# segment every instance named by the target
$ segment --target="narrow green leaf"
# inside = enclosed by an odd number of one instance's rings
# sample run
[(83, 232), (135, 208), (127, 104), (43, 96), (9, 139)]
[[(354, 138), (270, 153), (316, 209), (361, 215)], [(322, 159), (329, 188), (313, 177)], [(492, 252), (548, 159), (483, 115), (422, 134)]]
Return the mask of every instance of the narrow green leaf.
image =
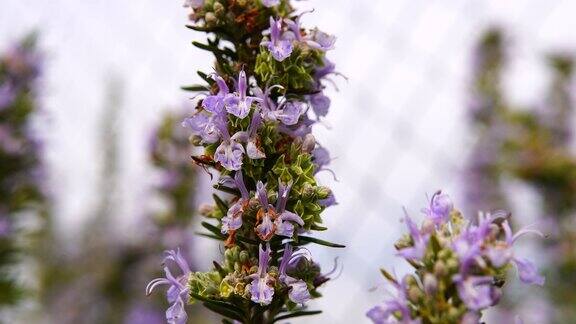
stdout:
[(205, 91), (209, 90), (209, 88), (205, 86), (201, 85), (191, 85), (189, 86), (181, 86), (181, 89), (187, 91)]
[(222, 238), (223, 238), (226, 236), (222, 234), (219, 228), (207, 222), (204, 221), (200, 223), (202, 226), (211, 232), (216, 236)]
[(244, 316), (236, 313), (226, 306), (221, 306), (214, 304), (206, 302), (202, 304), (207, 308), (225, 317), (240, 321), (241, 322), (245, 322)]
[(243, 322), (245, 318), (243, 311), (235, 305), (224, 301), (208, 298), (194, 293), (190, 293), (190, 296), (195, 299), (201, 301), (204, 306), (212, 311), (217, 313), (223, 316)]
[(346, 246), (340, 244), (334, 243), (327, 241), (311, 237), (304, 236), (300, 236), (298, 237), (299, 243), (298, 241), (297, 245), (304, 245), (309, 243), (313, 243), (329, 247), (338, 248), (343, 248)]
[(317, 311), (298, 311), (288, 314), (280, 316), (275, 318), (274, 321), (275, 322), (283, 320), (290, 318), (292, 318), (304, 316), (316, 315), (321, 313), (323, 312), (319, 310)]
[(225, 240), (225, 237), (221, 236), (217, 236), (213, 234), (197, 232), (195, 232), (195, 234), (201, 236), (217, 240), (221, 241)]
[(215, 201), (217, 206), (220, 210), (223, 215), (226, 215), (228, 210), (228, 206), (227, 205), (218, 195), (214, 194), (213, 193), (213, 198)]

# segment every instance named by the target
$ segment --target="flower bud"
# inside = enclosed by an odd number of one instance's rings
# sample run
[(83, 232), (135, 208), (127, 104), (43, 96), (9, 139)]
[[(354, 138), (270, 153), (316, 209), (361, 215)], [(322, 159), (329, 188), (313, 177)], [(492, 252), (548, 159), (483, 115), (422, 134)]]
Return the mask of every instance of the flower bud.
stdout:
[(315, 147), (316, 145), (316, 141), (313, 135), (311, 134), (307, 134), (304, 138), (302, 146), (302, 151), (306, 153), (311, 153)]
[(209, 204), (201, 204), (199, 208), (199, 213), (203, 216), (207, 217), (209, 215), (215, 210), (214, 206)]
[(424, 276), (423, 282), (425, 293), (429, 295), (433, 295), (437, 292), (438, 283), (434, 275), (430, 274), (431, 273), (426, 273)]
[(433, 221), (427, 218), (423, 221), (421, 230), (422, 234), (430, 234), (434, 232), (435, 228), (435, 226)]
[(415, 285), (411, 287), (410, 287), (408, 291), (408, 297), (411, 302), (416, 303), (420, 300), (423, 296), (422, 292), (419, 287)]
[(248, 251), (244, 250), (239, 253), (239, 261), (242, 263), (247, 263), (249, 260), (249, 256), (250, 258)]
[(444, 277), (447, 273), (447, 271), (445, 263), (442, 261), (438, 261), (434, 266), (434, 274), (439, 277)]
[(207, 27), (208, 26), (212, 26), (216, 24), (217, 20), (217, 19), (216, 15), (212, 12), (207, 12), (205, 15), (205, 19)]
[(213, 8), (214, 12), (217, 17), (222, 17), (225, 12), (225, 9), (223, 5), (219, 2), (215, 2), (213, 6)]
[(302, 197), (304, 200), (308, 200), (312, 199), (315, 193), (314, 187), (309, 183), (305, 182), (302, 188)]
[(328, 187), (320, 186), (318, 187), (316, 187), (316, 192), (315, 192), (318, 199), (325, 199), (329, 197), (332, 193), (332, 192)]

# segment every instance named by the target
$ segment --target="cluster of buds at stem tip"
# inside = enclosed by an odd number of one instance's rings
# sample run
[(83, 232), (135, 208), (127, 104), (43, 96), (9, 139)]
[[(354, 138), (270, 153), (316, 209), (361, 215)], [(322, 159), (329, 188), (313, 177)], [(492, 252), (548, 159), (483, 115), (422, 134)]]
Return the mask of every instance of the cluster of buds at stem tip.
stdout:
[(413, 274), (408, 274), (400, 279), (381, 269), (393, 291), (385, 301), (369, 310), (367, 316), (375, 323), (479, 323), (483, 311), (499, 302), (502, 292), (502, 287), (507, 279), (507, 269), (515, 266), (521, 282), (529, 284), (544, 285), (544, 279), (538, 272), (534, 264), (527, 260), (516, 255), (513, 249), (515, 241), (525, 234), (543, 235), (534, 229), (523, 229), (514, 234), (509, 225), (509, 214), (502, 211), (484, 214), (480, 212), (478, 222), (474, 224), (465, 220), (447, 195), (439, 191), (433, 195), (428, 207), (423, 210), (426, 219), (419, 228), (407, 214), (404, 219), (409, 232), (395, 244), (397, 255), (405, 259), (415, 270)]
[[(165, 278), (158, 279), (149, 286), (149, 292), (162, 283), (169, 286), (169, 322), (183, 323), (186, 318), (182, 301), (201, 301), (211, 310), (231, 320), (247, 323), (271, 323), (278, 319), (320, 313), (306, 310), (308, 300), (319, 297), (318, 287), (329, 280), (330, 273), (322, 273), (305, 246), (315, 244), (331, 247), (344, 246), (315, 238), (314, 231), (323, 231), (321, 212), (337, 203), (331, 190), (317, 182), (316, 174), (323, 171), (334, 172), (327, 167), (331, 160), (328, 150), (317, 142), (311, 131), (328, 113), (331, 102), (324, 92), (327, 83), (333, 83), (329, 76), (337, 75), (334, 64), (326, 58), (326, 53), (334, 47), (335, 37), (316, 29), (305, 29), (300, 23), (301, 14), (287, 0), (187, 1), (184, 5), (190, 9), (191, 29), (212, 34), (207, 43), (193, 42), (195, 46), (212, 53), (216, 59), (214, 71), (209, 73), (197, 72), (207, 84), (187, 86), (183, 89), (198, 92), (196, 108), (181, 124), (191, 131), (190, 143), (203, 149), (202, 155), (193, 156), (193, 161), (217, 177), (214, 181), (214, 204), (201, 207), (201, 215), (207, 219), (202, 225), (205, 231), (202, 235), (219, 240), (224, 244), (224, 260), (214, 263), (214, 268), (207, 272), (191, 272), (181, 265), (183, 276), (174, 277), (168, 270)], [(185, 264), (181, 257), (173, 257), (179, 264)]]

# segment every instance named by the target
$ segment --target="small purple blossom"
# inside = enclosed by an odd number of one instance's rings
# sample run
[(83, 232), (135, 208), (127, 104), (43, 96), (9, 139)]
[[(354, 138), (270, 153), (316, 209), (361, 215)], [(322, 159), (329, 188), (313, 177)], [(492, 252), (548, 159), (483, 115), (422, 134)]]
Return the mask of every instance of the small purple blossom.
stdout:
[(247, 77), (244, 71), (240, 71), (237, 83), (236, 91), (235, 93), (226, 95), (224, 101), (224, 105), (227, 112), (233, 115), (242, 119), (246, 117), (249, 114), (252, 103), (259, 100), (257, 97), (247, 96), (247, 92), (248, 86)]
[(185, 118), (183, 122), (182, 121), (182, 126), (186, 127), (191, 129), (194, 134), (200, 136), (203, 142), (208, 143), (213, 143), (217, 142), (220, 138), (220, 134), (214, 120), (219, 117), (209, 116), (203, 112), (199, 111), (190, 117)]
[(527, 259), (514, 257), (512, 249), (513, 245), (518, 238), (526, 234), (530, 233), (542, 236), (544, 235), (537, 230), (527, 229), (522, 229), (513, 235), (511, 229), (507, 220), (503, 222), (502, 227), (505, 233), (505, 241), (495, 247), (488, 250), (487, 255), (492, 264), (497, 267), (501, 267), (511, 261), (516, 265), (520, 279), (523, 283), (534, 284), (542, 286), (545, 282), (545, 278), (539, 274), (534, 264)]
[(311, 34), (307, 43), (312, 47), (324, 51), (330, 50), (334, 48), (335, 40), (336, 42), (336, 37), (321, 31), (317, 29), (312, 30)]
[(288, 126), (294, 125), (298, 122), (299, 118), (305, 110), (304, 103), (297, 101), (288, 101), (283, 104), (278, 110), (274, 111), (274, 115), (275, 119), (279, 120), (284, 124)]
[[(395, 291), (389, 299), (384, 301), (381, 305), (378, 305), (370, 309), (366, 314), (375, 324), (403, 323), (410, 324), (420, 323), (412, 319), (410, 313), (409, 302), (407, 298), (407, 291), (406, 276), (401, 283), (394, 281), (391, 283)], [(399, 314), (400, 318), (397, 317)]]
[(257, 213), (257, 219), (260, 223), (255, 228), (257, 234), (263, 241), (267, 241), (271, 239), (274, 234), (276, 229), (276, 224), (272, 221), (276, 219), (277, 215), (274, 209), (268, 202), (267, 194), (266, 185), (259, 180), (256, 187), (257, 196), (260, 202), (261, 206)]
[(281, 0), (262, 0), (262, 3), (264, 6), (269, 8), (272, 7), (279, 5), (280, 1)]
[[(308, 301), (311, 298), (307, 285), (303, 280), (294, 278), (286, 274), (288, 267), (296, 262), (301, 258), (305, 258), (309, 259), (309, 256), (306, 250), (299, 250), (294, 253), (291, 245), (288, 242), (284, 247), (284, 251), (279, 268), (279, 280), (290, 288), (289, 295), (290, 300), (297, 304), (302, 304)], [(306, 252), (299, 252), (304, 251)]]
[(229, 94), (229, 89), (226, 83), (223, 78), (218, 75), (214, 74), (212, 76), (216, 82), (218, 86), (219, 90), (217, 94), (207, 96), (202, 102), (202, 106), (208, 111), (212, 113), (217, 115), (222, 114), (224, 110), (225, 100)]
[(405, 222), (409, 230), (409, 233), (413, 243), (411, 247), (404, 248), (399, 250), (397, 254), (407, 259), (417, 260), (421, 260), (424, 256), (426, 251), (428, 240), (428, 236), (422, 234), (415, 223), (411, 219), (407, 214), (405, 217)]
[(164, 267), (166, 277), (153, 279), (146, 287), (146, 294), (150, 295), (156, 287), (163, 285), (168, 285), (169, 287), (167, 291), (167, 300), (171, 305), (166, 312), (166, 318), (169, 324), (184, 324), (187, 320), (187, 315), (185, 309), (185, 301), (188, 297), (188, 290), (187, 281), (191, 272), (187, 262), (181, 254), (179, 249), (175, 250), (166, 251), (165, 262), (171, 261), (177, 265), (182, 273), (179, 277), (175, 277), (167, 266)]
[(269, 28), (270, 36), (269, 34), (270, 40), (268, 41), (263, 41), (262, 45), (266, 46), (272, 55), (276, 60), (281, 62), (287, 58), (291, 55), (293, 49), (291, 41), (282, 37), (282, 19), (275, 20), (273, 17), (270, 17), (270, 30)]
[(261, 150), (259, 146), (259, 142), (257, 138), (257, 131), (262, 123), (262, 118), (258, 110), (255, 110), (254, 114), (252, 118), (248, 133), (248, 138), (246, 146), (247, 156), (252, 159), (261, 159), (266, 157), (265, 153)]
[(249, 276), (252, 280), (249, 290), (250, 290), (251, 298), (252, 301), (261, 305), (267, 305), (271, 303), (274, 294), (274, 290), (271, 284), (273, 280), (267, 272), (270, 258), (270, 247), (267, 243), (265, 250), (260, 243), (259, 248), (259, 264), (257, 273)]
[(317, 117), (325, 117), (328, 113), (331, 102), (330, 98), (321, 93), (322, 92), (309, 96), (309, 100), (313, 110)]
[(304, 226), (304, 222), (301, 217), (294, 213), (286, 210), (285, 209), (292, 183), (286, 184), (282, 183), (279, 179), (278, 199), (277, 202), (276, 211), (278, 216), (275, 221), (276, 233), (278, 235), (289, 237), (292, 237), (294, 230), (294, 225), (291, 223), (295, 223), (300, 226)]
[(235, 175), (234, 180), (236, 187), (240, 192), (242, 196), (228, 209), (227, 215), (222, 218), (222, 225), (221, 232), (226, 235), (229, 231), (233, 231), (237, 230), (241, 227), (243, 222), (242, 219), (244, 212), (248, 206), (249, 200), (249, 194), (244, 183), (242, 174), (241, 170), (237, 170)]
[(450, 213), (453, 208), (453, 204), (449, 196), (440, 192), (442, 191), (437, 191), (433, 196), (431, 200), (428, 208), (423, 209), (423, 211), (436, 225), (440, 225), (446, 223), (449, 219)]
[(225, 122), (221, 120), (216, 120), (215, 125), (219, 131), (221, 136), (224, 140), (222, 142), (217, 148), (214, 154), (214, 160), (220, 163), (226, 170), (233, 171), (240, 170), (242, 163), (243, 155), (245, 151), (244, 147), (239, 143), (238, 144), (237, 138), (233, 137), (231, 138), (228, 131), (227, 126)]
[(458, 294), (461, 299), (466, 305), (466, 306), (472, 310), (477, 311), (487, 308), (497, 303), (501, 295), (501, 291), (493, 285), (493, 278), (489, 276), (471, 276), (464, 278), (458, 276), (454, 279), (457, 284)]
[(204, 6), (204, 1), (206, 0), (185, 0), (183, 7), (188, 7), (193, 9), (197, 9), (203, 6)]

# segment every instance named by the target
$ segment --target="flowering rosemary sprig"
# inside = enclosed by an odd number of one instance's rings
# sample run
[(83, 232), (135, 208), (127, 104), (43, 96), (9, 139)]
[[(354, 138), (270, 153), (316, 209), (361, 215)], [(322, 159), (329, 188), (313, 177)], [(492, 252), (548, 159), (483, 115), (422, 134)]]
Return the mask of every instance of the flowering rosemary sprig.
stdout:
[(334, 73), (334, 66), (326, 57), (326, 51), (332, 48), (336, 38), (316, 29), (304, 29), (299, 22), (300, 14), (285, 0), (268, 0), (218, 1), (186, 1), (192, 10), (190, 16), (193, 23), (189, 28), (210, 34), (207, 43), (192, 42), (195, 46), (213, 53), (216, 59), (213, 73), (199, 73), (209, 86), (195, 85), (183, 88), (204, 93), (192, 115), (182, 123), (192, 131), (192, 143), (204, 148), (203, 154), (192, 158), (198, 165), (220, 172), (214, 188), (224, 194), (213, 194), (215, 205), (202, 207), (200, 212), (210, 220), (201, 224), (208, 232), (201, 235), (223, 241), (225, 249), (223, 262), (215, 262), (213, 271), (189, 273), (182, 268), (182, 276), (174, 277), (169, 270), (162, 282), (170, 285), (168, 299), (171, 305), (166, 318), (170, 323), (184, 323), (187, 317), (182, 302), (201, 301), (209, 309), (225, 317), (224, 322), (269, 323), (298, 316), (316, 314), (320, 311), (307, 311), (305, 304), (309, 299), (319, 297), (318, 287), (329, 279), (312, 260), (309, 252), (303, 246), (312, 243), (333, 247), (344, 246), (313, 238), (312, 231), (327, 230), (322, 225), (321, 211), (336, 202), (329, 188), (318, 185), (314, 175), (325, 168), (330, 159), (326, 150), (320, 147), (311, 133), (312, 126), (327, 114), (330, 101), (323, 93), (326, 77)]
[(21, 294), (21, 289), (16, 282), (12, 272), (12, 267), (21, 251), (21, 246), (23, 231), (18, 229), (18, 224), (26, 213), (32, 212), (36, 215), (44, 215), (46, 211), (44, 207), (45, 196), (42, 180), (43, 167), (41, 160), (41, 144), (31, 128), (31, 120), (38, 109), (37, 94), (37, 80), (40, 73), (41, 58), (36, 49), (36, 36), (31, 35), (11, 48), (0, 57), (0, 308), (9, 304), (16, 302)]
[(535, 230), (525, 229), (513, 234), (509, 224), (509, 214), (501, 211), (493, 213), (480, 214), (478, 224), (472, 224), (464, 219), (458, 210), (454, 209), (451, 200), (447, 195), (438, 192), (432, 197), (429, 207), (423, 210), (426, 217), (421, 227), (417, 226), (407, 214), (404, 219), (410, 233), (395, 243), (399, 256), (403, 257), (415, 270), (413, 274), (408, 274), (399, 279), (384, 270), (380, 270), (390, 283), (393, 291), (390, 297), (381, 304), (369, 310), (367, 315), (375, 323), (479, 323), (483, 311), (498, 303), (502, 293), (501, 289), (507, 279), (507, 272), (512, 265), (516, 268), (521, 281), (525, 283), (543, 285), (544, 279), (530, 261), (516, 255), (513, 250), (513, 246), (517, 239), (528, 233), (543, 235)]

